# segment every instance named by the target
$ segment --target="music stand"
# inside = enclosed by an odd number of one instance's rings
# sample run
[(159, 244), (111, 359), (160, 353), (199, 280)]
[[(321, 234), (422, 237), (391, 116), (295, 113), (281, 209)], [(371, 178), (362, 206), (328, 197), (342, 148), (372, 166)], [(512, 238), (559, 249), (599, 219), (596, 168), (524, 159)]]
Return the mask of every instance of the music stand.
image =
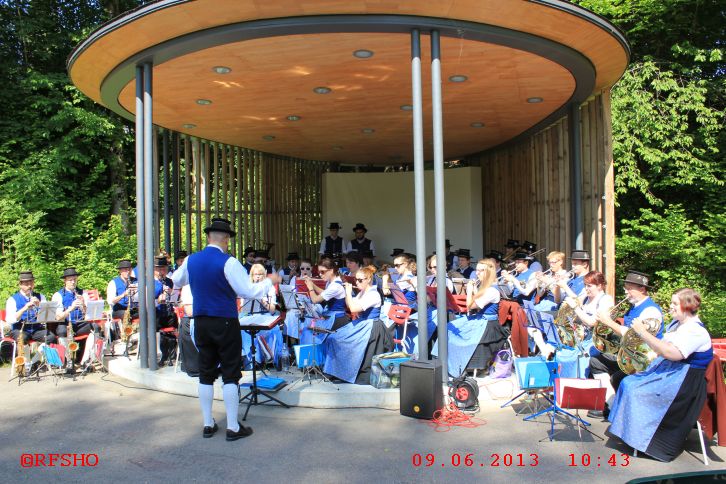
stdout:
[(303, 375), (289, 386), (290, 389), (307, 378), (311, 386), (313, 382), (313, 374), (317, 377), (316, 379), (333, 384), (338, 391), (339, 387), (332, 382), (319, 368), (317, 360), (317, 347), (318, 345), (316, 335), (321, 334), (327, 335), (335, 333), (335, 331), (320, 327), (314, 325), (314, 322), (320, 319), (313, 319), (313, 323), (310, 328), (312, 334), (312, 361), (310, 365), (303, 367)]
[[(289, 408), (289, 405), (274, 397), (257, 386), (256, 366), (256, 360), (255, 356), (256, 352), (255, 341), (257, 332), (271, 329), (277, 325), (282, 319), (280, 316), (259, 314), (244, 317), (244, 322), (240, 320), (240, 330), (249, 332), (252, 340), (251, 349), (253, 382), (248, 393), (239, 399), (241, 403), (248, 399), (247, 407), (242, 420), (245, 421), (251, 406), (263, 404), (271, 402), (277, 403), (285, 408)], [(259, 401), (259, 395), (262, 395), (269, 400)]]

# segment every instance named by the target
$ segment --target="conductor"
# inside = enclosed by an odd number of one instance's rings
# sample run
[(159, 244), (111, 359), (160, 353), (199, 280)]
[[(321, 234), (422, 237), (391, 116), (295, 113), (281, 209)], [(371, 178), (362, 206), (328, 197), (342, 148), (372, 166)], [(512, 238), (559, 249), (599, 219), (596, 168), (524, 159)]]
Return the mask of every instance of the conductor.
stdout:
[(269, 293), (273, 282), (269, 278), (253, 285), (239, 261), (227, 253), (230, 238), (236, 236), (227, 219), (213, 218), (211, 224), (205, 230), (208, 245), (202, 250), (187, 257), (172, 278), (175, 290), (189, 283), (193, 297), (194, 339), (199, 352), (199, 380), (198, 391), (203, 420), (203, 438), (211, 438), (219, 428), (212, 416), (213, 384), (221, 369), (223, 384), (223, 395), (227, 418), (226, 441), (234, 441), (253, 434), (252, 428), (242, 426), (238, 419), (239, 395), (239, 380), (241, 376), (241, 352), (242, 344), (237, 311), (236, 298), (261, 299)]

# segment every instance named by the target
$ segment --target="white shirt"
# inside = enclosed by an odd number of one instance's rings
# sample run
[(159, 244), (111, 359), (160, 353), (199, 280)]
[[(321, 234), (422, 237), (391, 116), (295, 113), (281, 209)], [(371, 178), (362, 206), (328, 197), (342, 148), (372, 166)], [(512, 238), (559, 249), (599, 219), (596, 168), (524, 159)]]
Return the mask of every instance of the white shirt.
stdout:
[[(227, 281), (239, 298), (258, 299), (264, 297), (274, 285), (269, 278), (259, 283), (252, 283), (249, 279), (247, 272), (239, 261), (234, 257), (229, 257), (224, 266), (224, 274)], [(190, 283), (187, 264), (188, 258), (183, 261), (182, 266), (175, 271), (172, 277), (174, 288), (179, 288)], [(222, 248), (214, 244), (209, 244), (208, 247), (213, 247), (223, 252)]]
[[(17, 322), (16, 318), (16, 314), (18, 310), (16, 306), (15, 300), (12, 296), (7, 299), (6, 304), (6, 316), (5, 321), (11, 325)], [(40, 294), (40, 299), (41, 303), (46, 301), (44, 295)]]
[(712, 346), (710, 336), (707, 330), (699, 324), (700, 320), (696, 317), (681, 323), (675, 321), (669, 326), (668, 330), (663, 336), (663, 341), (671, 343), (678, 349), (685, 359), (695, 352), (708, 350)]
[(474, 301), (477, 307), (481, 309), (485, 307), (486, 305), (494, 303), (499, 303), (501, 298), (500, 292), (493, 286), (489, 286), (485, 291), (479, 298), (475, 298)]
[(191, 292), (191, 287), (187, 284), (182, 287), (180, 296), (180, 300), (181, 304), (184, 308), (185, 314), (190, 317), (193, 313), (192, 311), (193, 305), (193, 296)]
[(343, 284), (341, 284), (342, 280), (338, 277), (336, 277), (326, 285), (326, 287), (320, 295), (325, 301), (329, 301), (333, 299), (338, 299), (345, 298), (345, 290)]
[[(63, 302), (61, 292), (64, 289), (61, 289), (61, 291), (58, 291), (52, 295), (51, 301), (57, 303), (58, 305), (56, 312), (56, 319), (60, 321), (65, 320), (62, 316), (65, 310), (63, 307)], [(85, 296), (84, 299), (85, 301)]]
[[(110, 307), (113, 308), (114, 304), (115, 304), (113, 300), (118, 296), (115, 283), (114, 279), (111, 280), (107, 286), (107, 297), (106, 299)], [(129, 284), (131, 283), (127, 281), (128, 285)]]
[[(354, 248), (353, 250), (352, 242), (354, 239), (347, 243), (345, 247), (345, 253), (353, 252), (357, 252)], [(371, 239), (369, 249), (372, 253), (375, 258), (375, 246), (373, 241)]]
[[(447, 276), (445, 279), (445, 283), (448, 290), (453, 293), (454, 289), (454, 285), (452, 279)], [(432, 275), (428, 275), (427, 278), (426, 285), (432, 287), (435, 285), (436, 281), (436, 276)]]
[(365, 292), (359, 292), (354, 298), (360, 307), (360, 311), (364, 311), (372, 307), (380, 307), (382, 303), (380, 295), (377, 290), (376, 286), (369, 286)]

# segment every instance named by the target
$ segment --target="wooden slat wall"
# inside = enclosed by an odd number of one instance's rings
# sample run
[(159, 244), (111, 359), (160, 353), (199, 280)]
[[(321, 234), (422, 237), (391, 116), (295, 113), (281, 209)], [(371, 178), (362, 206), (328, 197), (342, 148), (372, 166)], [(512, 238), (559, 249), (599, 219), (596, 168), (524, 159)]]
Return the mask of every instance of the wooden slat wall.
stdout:
[[(483, 230), (484, 252), (492, 249), (501, 250), (508, 238), (536, 242), (539, 248), (547, 247), (547, 251), (560, 250), (569, 254), (572, 248), (571, 206), (568, 125), (566, 116), (542, 131), (514, 145), (468, 157), (481, 163), (482, 170)], [(591, 252), (593, 269), (605, 272), (609, 289), (614, 288), (614, 210), (613, 199), (614, 189), (610, 110), (610, 95), (608, 91), (591, 99), (580, 107), (583, 186), (584, 248)]]
[(172, 209), (180, 222), (174, 230), (178, 237), (174, 245), (192, 252), (199, 250), (207, 243), (202, 230), (213, 216), (229, 218), (237, 234), (237, 240), (229, 248), (231, 254), (241, 257), (245, 247), (265, 248), (266, 243), (273, 243), (270, 256), (276, 260), (278, 266), (284, 265), (287, 254), (295, 250), (302, 257), (316, 258), (319, 242), (322, 237), (322, 175), (327, 169), (328, 163), (274, 155), (244, 148), (215, 143), (174, 133), (170, 138), (171, 142), (170, 152), (174, 152), (178, 164), (179, 180), (172, 180), (174, 195), (178, 196)]

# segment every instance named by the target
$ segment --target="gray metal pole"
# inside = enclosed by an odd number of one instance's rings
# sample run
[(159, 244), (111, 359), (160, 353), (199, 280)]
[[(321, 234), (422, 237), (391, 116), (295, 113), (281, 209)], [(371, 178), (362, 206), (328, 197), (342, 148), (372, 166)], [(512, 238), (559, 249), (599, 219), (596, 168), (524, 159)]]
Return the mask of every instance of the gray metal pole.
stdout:
[(148, 368), (147, 348), (145, 343), (147, 338), (147, 322), (145, 301), (144, 297), (146, 280), (144, 272), (145, 262), (145, 244), (144, 232), (145, 228), (144, 193), (144, 113), (143, 84), (143, 66), (136, 66), (136, 105), (135, 118), (136, 124), (135, 128), (136, 146), (136, 207), (137, 241), (137, 274), (139, 305), (139, 341), (138, 354), (141, 368)]
[(569, 106), (568, 122), (571, 181), (571, 213), (572, 235), (572, 250), (582, 250), (584, 243), (583, 211), (582, 200), (582, 163), (581, 140), (580, 113), (579, 107), (575, 102)]
[(153, 215), (154, 210), (153, 187), (154, 174), (153, 143), (152, 74), (152, 63), (143, 64), (144, 74), (144, 118), (143, 122), (144, 138), (144, 178), (145, 184), (144, 189), (145, 235), (145, 260), (146, 264), (144, 267), (146, 282), (145, 300), (147, 316), (147, 341), (149, 369), (154, 370), (158, 368), (157, 358), (156, 335), (155, 292), (155, 287), (153, 270), (154, 262), (154, 226), (156, 222)]
[[(411, 33), (412, 94), (413, 114), (413, 140), (414, 162), (415, 204), (416, 242), (417, 266), (417, 298), (419, 318), (427, 316), (426, 275), (426, 239), (425, 216), (425, 190), (424, 167), (422, 87), (420, 33), (418, 29), (413, 29)], [(427, 320), (418, 322), (418, 359), (425, 361), (429, 359), (428, 348), (428, 335)]]
[(164, 245), (166, 253), (171, 255), (172, 259), (171, 246), (170, 206), (171, 185), (170, 182), (169, 143), (169, 132), (163, 129), (162, 136), (163, 177), (163, 189), (164, 187), (163, 200), (164, 232), (165, 237)]
[[(444, 384), (448, 383), (448, 316), (446, 300), (446, 281), (445, 226), (444, 173), (443, 160), (443, 138), (442, 105), (440, 33), (434, 29), (431, 33), (431, 60), (432, 104), (433, 136), (434, 167), (435, 240), (437, 267), (437, 315), (438, 337), (438, 356), (441, 361)], [(452, 371), (458, 372), (459, 368)]]

